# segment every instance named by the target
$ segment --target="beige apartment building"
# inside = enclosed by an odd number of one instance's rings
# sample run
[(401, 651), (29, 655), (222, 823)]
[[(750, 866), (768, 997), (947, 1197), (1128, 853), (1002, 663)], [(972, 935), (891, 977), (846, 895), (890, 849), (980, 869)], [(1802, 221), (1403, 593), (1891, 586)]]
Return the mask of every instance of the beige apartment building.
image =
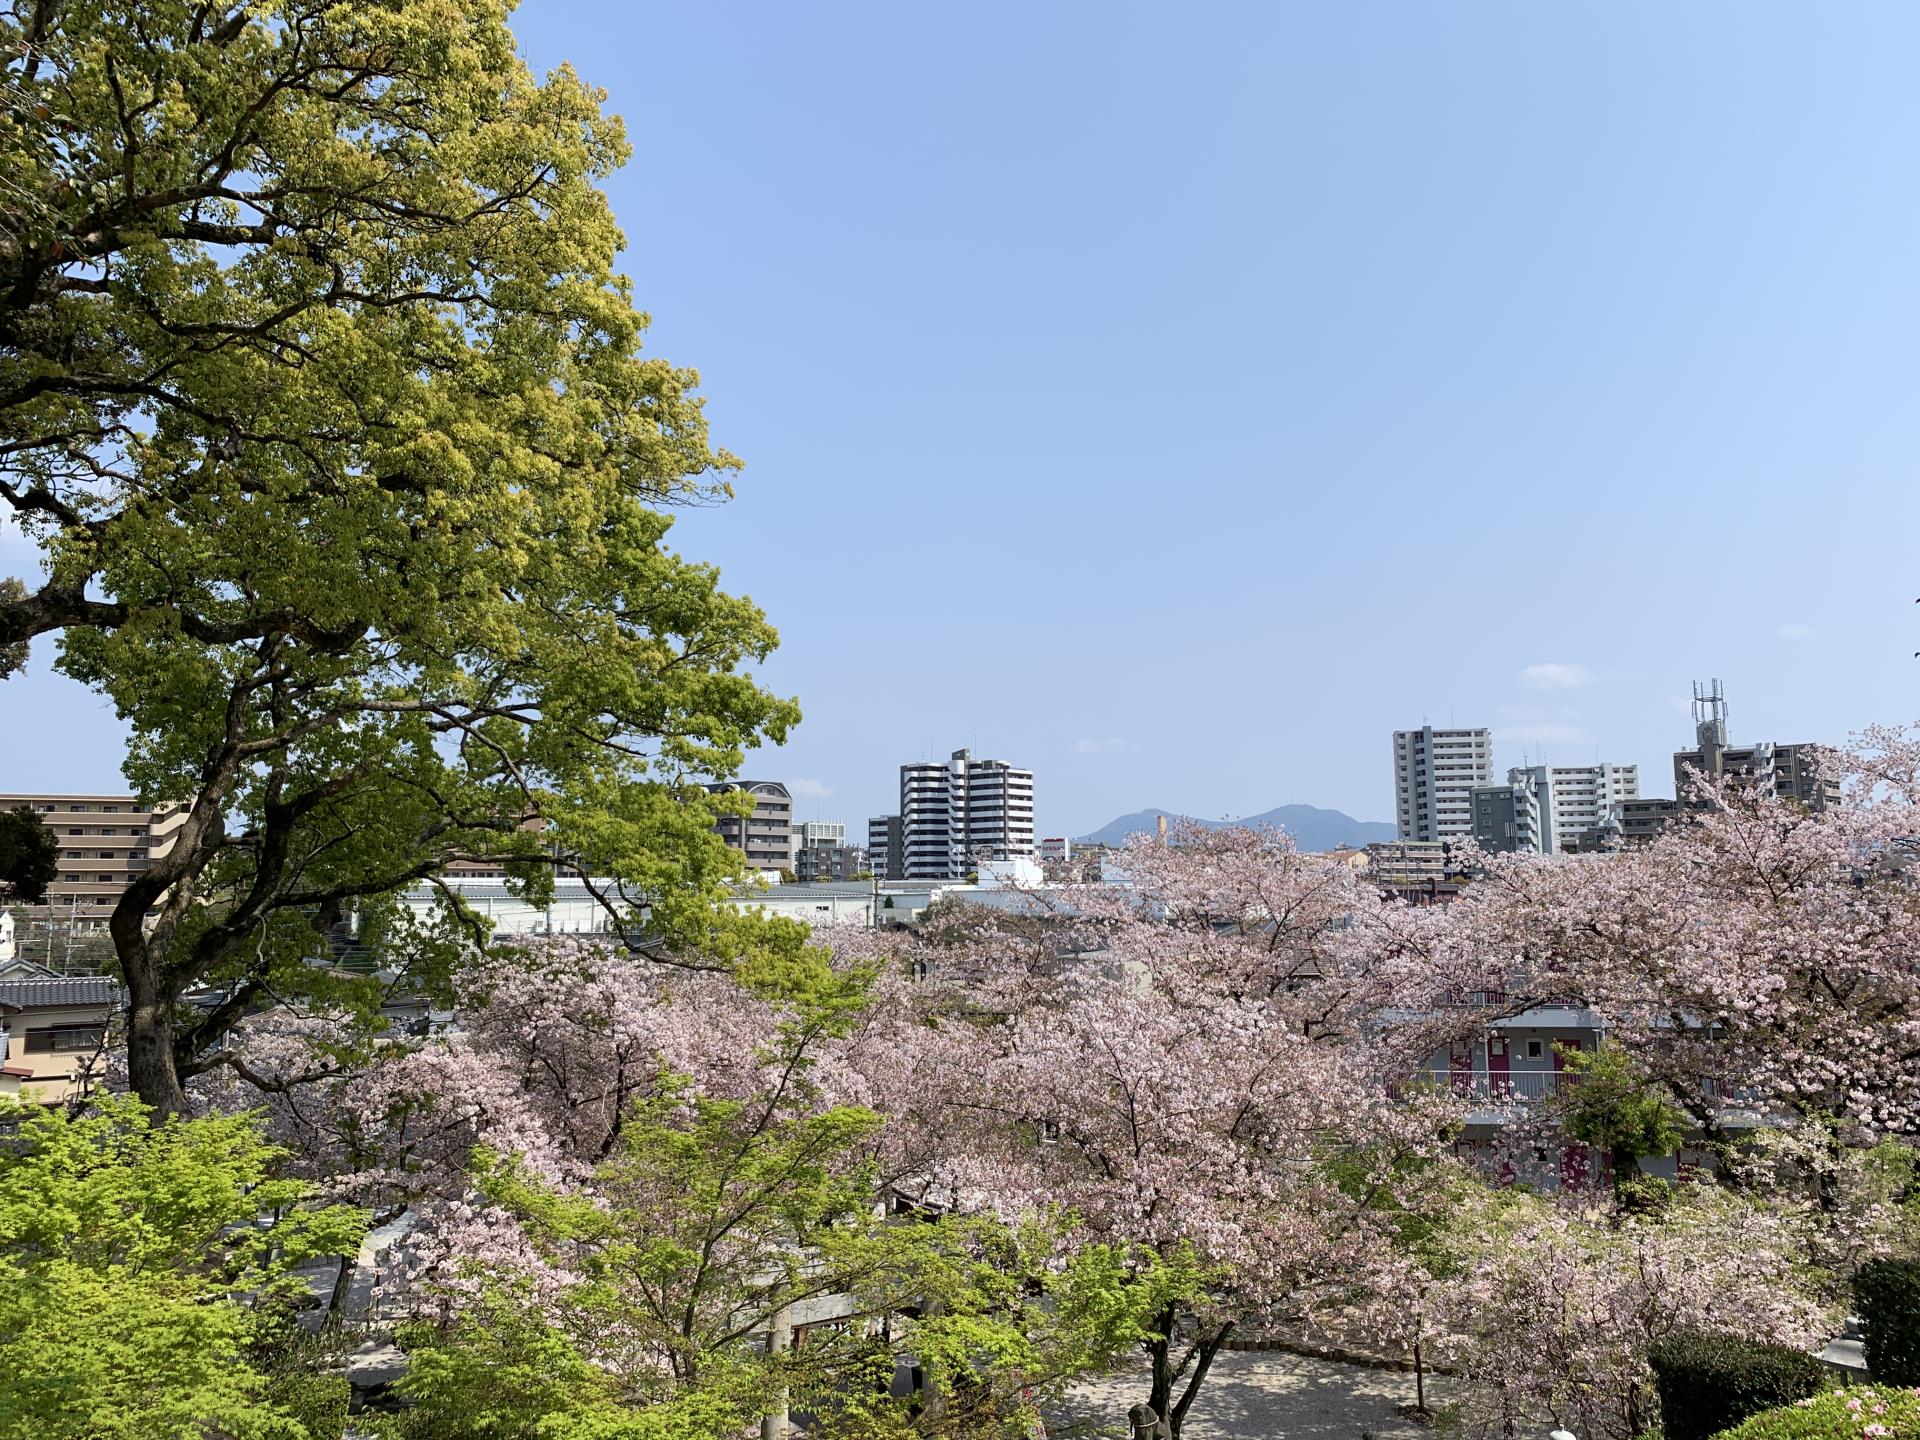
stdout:
[(168, 850), (187, 813), (180, 804), (149, 811), (130, 795), (42, 794), (0, 794), (0, 811), (26, 807), (36, 812), (59, 840), (59, 869), (43, 904), (24, 912), (30, 920), (68, 923), (83, 927), (102, 926), (131, 878)]

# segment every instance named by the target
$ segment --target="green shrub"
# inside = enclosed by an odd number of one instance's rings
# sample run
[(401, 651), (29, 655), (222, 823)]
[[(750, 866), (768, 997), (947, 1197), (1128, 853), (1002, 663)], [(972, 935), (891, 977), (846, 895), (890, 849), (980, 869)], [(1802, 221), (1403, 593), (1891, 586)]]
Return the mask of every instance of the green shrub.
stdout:
[(266, 1399), (286, 1410), (305, 1432), (308, 1440), (341, 1440), (348, 1416), (352, 1386), (344, 1374), (299, 1373), (276, 1375), (269, 1380)]
[(1920, 1260), (1875, 1260), (1862, 1265), (1853, 1276), (1853, 1291), (1857, 1309), (1866, 1326), (1864, 1348), (1867, 1367), (1872, 1379), (1882, 1384), (1909, 1386), (1920, 1385)]
[(1920, 1396), (1914, 1390), (1875, 1386), (1857, 1386), (1834, 1390), (1754, 1415), (1721, 1436), (1719, 1440), (1920, 1440)]
[(1784, 1347), (1706, 1331), (1682, 1331), (1657, 1343), (1648, 1354), (1661, 1404), (1662, 1426), (1667, 1440), (1703, 1440), (1755, 1414), (1811, 1396), (1827, 1382), (1827, 1368), (1812, 1355)]

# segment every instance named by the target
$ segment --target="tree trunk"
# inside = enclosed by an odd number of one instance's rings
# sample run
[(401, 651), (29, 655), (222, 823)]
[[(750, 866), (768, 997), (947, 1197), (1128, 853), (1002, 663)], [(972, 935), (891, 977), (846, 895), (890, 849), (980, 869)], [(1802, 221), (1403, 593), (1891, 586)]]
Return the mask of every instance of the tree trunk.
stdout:
[[(785, 1440), (789, 1433), (789, 1414), (787, 1406), (787, 1393), (783, 1387), (779, 1395), (777, 1406), (761, 1417), (760, 1426), (761, 1440)], [(768, 1351), (770, 1356), (782, 1354), (792, 1348), (793, 1336), (790, 1307), (783, 1305), (773, 1316), (769, 1326)]]
[(1169, 1411), (1172, 1384), (1171, 1353), (1175, 1316), (1170, 1306), (1161, 1318), (1161, 1338), (1148, 1342), (1147, 1349), (1152, 1361), (1151, 1389), (1148, 1402), (1157, 1417), (1166, 1419)]
[(343, 1327), (345, 1320), (345, 1311), (357, 1265), (357, 1255), (346, 1255), (341, 1258), (341, 1264), (329, 1297), (323, 1328), (330, 1332), (337, 1332)]
[(1185, 1388), (1180, 1399), (1166, 1419), (1171, 1440), (1179, 1440), (1187, 1413), (1196, 1397), (1215, 1357), (1234, 1327), (1234, 1322), (1227, 1322), (1211, 1337), (1199, 1345), (1192, 1375)]
[(140, 1099), (154, 1110), (156, 1119), (190, 1114), (190, 1108), (175, 1067), (173, 1044), (175, 1000), (161, 984), (146, 959), (145, 946), (136, 941), (137, 952), (129, 957), (124, 946), (117, 944), (128, 991), (128, 1063), (130, 1084)]

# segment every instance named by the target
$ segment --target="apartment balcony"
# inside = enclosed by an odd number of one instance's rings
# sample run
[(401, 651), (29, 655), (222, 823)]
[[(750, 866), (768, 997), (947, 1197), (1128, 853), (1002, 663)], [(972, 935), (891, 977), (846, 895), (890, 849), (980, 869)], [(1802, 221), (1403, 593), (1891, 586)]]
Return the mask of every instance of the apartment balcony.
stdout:
[(1480, 1009), (1503, 1009), (1518, 1003), (1530, 1003), (1526, 1010), (1489, 1022), (1493, 1029), (1565, 1029), (1588, 1030), (1601, 1028), (1599, 1018), (1578, 996), (1530, 996), (1522, 993), (1493, 990), (1458, 991), (1448, 997), (1448, 1007)]
[[(1498, 1126), (1513, 1123), (1527, 1108), (1551, 1101), (1556, 1095), (1579, 1084), (1579, 1074), (1546, 1069), (1493, 1070), (1427, 1066), (1388, 1086), (1389, 1099), (1410, 1099), (1420, 1095), (1449, 1095), (1465, 1103), (1467, 1125)], [(1699, 1082), (1700, 1094), (1716, 1108), (1718, 1124), (1727, 1129), (1750, 1129), (1765, 1124), (1765, 1112), (1748, 1086), (1710, 1079)]]
[(1485, 1108), (1505, 1109), (1520, 1105), (1533, 1104), (1552, 1098), (1563, 1081), (1571, 1085), (1577, 1078), (1551, 1070), (1508, 1070), (1423, 1068), (1405, 1080), (1389, 1084), (1389, 1097), (1398, 1099), (1424, 1093), (1450, 1094), (1470, 1102), (1482, 1102)]

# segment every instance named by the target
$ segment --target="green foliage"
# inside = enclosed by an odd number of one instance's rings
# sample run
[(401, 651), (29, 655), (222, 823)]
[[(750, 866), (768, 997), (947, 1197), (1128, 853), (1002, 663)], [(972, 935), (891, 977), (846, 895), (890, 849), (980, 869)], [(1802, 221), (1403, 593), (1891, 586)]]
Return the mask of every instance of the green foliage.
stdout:
[(1875, 1386), (1852, 1386), (1828, 1391), (1808, 1399), (1758, 1413), (1723, 1433), (1723, 1440), (1920, 1440), (1920, 1394), (1910, 1389)]
[(344, 1207), (312, 1207), (307, 1185), (274, 1175), (281, 1153), (263, 1141), (253, 1118), (226, 1116), (155, 1123), (136, 1101), (111, 1098), (79, 1118), (52, 1110), (12, 1111), (4, 1117), (10, 1133), (0, 1151), (0, 1440), (198, 1440), (208, 1434), (299, 1440), (250, 1358), (300, 1288), (292, 1268), (311, 1258), (352, 1251), (359, 1243), (365, 1217)]
[(293, 1373), (273, 1375), (268, 1380), (264, 1394), (266, 1402), (279, 1408), (302, 1429), (307, 1440), (340, 1440), (344, 1433), (351, 1397), (351, 1385), (344, 1374)]
[[(610, 900), (656, 939), (729, 960), (758, 941), (750, 920), (713, 912), (742, 865), (711, 830), (717, 804), (696, 781), (736, 771), (748, 747), (783, 737), (798, 713), (746, 673), (777, 641), (761, 612), (669, 547), (672, 505), (725, 498), (736, 459), (710, 445), (694, 373), (641, 353), (646, 323), (615, 264), (623, 240), (598, 183), (629, 155), (622, 125), (570, 68), (536, 78), (517, 55), (507, 0), (103, 1), (0, 11), (0, 50), (14, 58), (0, 93), (0, 152), (8, 201), (0, 233), (0, 506), (40, 548), (41, 578), (0, 587), (0, 674), (33, 637), (60, 634), (57, 668), (109, 698), (133, 733), (125, 774), (147, 800), (187, 802), (186, 824), (121, 901), (120, 958), (132, 987), (155, 998), (132, 1016), (131, 1076), (150, 1103), (181, 1110), (180, 1084), (256, 997), (308, 992), (316, 937), (349, 907), (474, 857), (498, 862), (538, 900), (558, 865), (617, 881)], [(191, 986), (228, 987), (232, 1003), (175, 1022), (177, 995)]]
[[(23, 638), (9, 643), (0, 643), (0, 682), (24, 669), (29, 656), (29, 642)], [(0, 605), (19, 605), (25, 601), (28, 593), (23, 583), (12, 577), (0, 576)]]
[[(398, 1440), (518, 1440), (522, 1437), (621, 1432), (613, 1422), (645, 1414), (657, 1429), (631, 1433), (672, 1435), (676, 1424), (669, 1405), (626, 1405), (614, 1373), (589, 1359), (584, 1347), (562, 1327), (547, 1323), (526, 1287), (503, 1283), (486, 1288), (467, 1308), (457, 1324), (445, 1328), (422, 1323), (400, 1328), (395, 1337), (408, 1352), (409, 1366), (401, 1388), (410, 1405), (386, 1425)], [(716, 1404), (711, 1392), (702, 1398), (698, 1414), (725, 1413), (737, 1430), (753, 1413), (749, 1406)], [(725, 1434), (724, 1426), (708, 1431), (692, 1428), (687, 1434)]]
[(1823, 1363), (1810, 1354), (1733, 1335), (1694, 1330), (1675, 1333), (1651, 1346), (1648, 1355), (1660, 1398), (1663, 1433), (1671, 1440), (1702, 1440), (1761, 1411), (1798, 1401), (1821, 1390), (1829, 1374)]
[(1556, 1093), (1555, 1108), (1569, 1136), (1610, 1156), (1616, 1182), (1634, 1180), (1639, 1159), (1673, 1154), (1686, 1138), (1685, 1116), (1636, 1070), (1626, 1052), (1613, 1045), (1590, 1052), (1563, 1049), (1567, 1080)]
[(1884, 1259), (1866, 1262), (1855, 1272), (1851, 1284), (1857, 1310), (1865, 1324), (1865, 1356), (1869, 1373), (1880, 1384), (1920, 1386), (1920, 1261), (1905, 1259)]
[[(539, 1259), (530, 1266), (478, 1256), (448, 1325), (414, 1327), (402, 1336), (413, 1362), (400, 1390), (413, 1406), (403, 1424), (405, 1440), (498, 1440), (585, 1434), (667, 1440), (734, 1433), (782, 1404), (813, 1414), (818, 1435), (991, 1434), (1032, 1419), (1034, 1400), (1141, 1341), (1147, 1316), (1204, 1284), (1197, 1265), (1093, 1245), (1060, 1266), (1066, 1218), (1012, 1228), (989, 1220), (885, 1214), (870, 1150), (880, 1118), (858, 1107), (815, 1107), (805, 1080), (811, 1031), (802, 1026), (787, 1033), (779, 1087), (744, 1101), (696, 1094), (670, 1076), (625, 1116), (616, 1148), (585, 1191), (552, 1186), (511, 1158), (482, 1151), (475, 1160), (484, 1199), (513, 1216)], [(782, 1319), (821, 1301), (848, 1322), (813, 1330), (801, 1347), (770, 1352), (765, 1338)], [(911, 1358), (923, 1371), (925, 1390), (910, 1402), (888, 1394), (898, 1366)], [(819, 1013), (834, 1017), (840, 999), (831, 996)]]
[(1675, 1201), (1674, 1187), (1658, 1176), (1633, 1171), (1622, 1177), (1616, 1169), (1614, 1184), (1614, 1199), (1623, 1212), (1648, 1220), (1657, 1221), (1665, 1217), (1672, 1209)]
[(35, 812), (24, 806), (0, 812), (0, 897), (19, 903), (34, 904), (43, 899), (47, 888), (58, 872), (58, 841), (53, 832)]

